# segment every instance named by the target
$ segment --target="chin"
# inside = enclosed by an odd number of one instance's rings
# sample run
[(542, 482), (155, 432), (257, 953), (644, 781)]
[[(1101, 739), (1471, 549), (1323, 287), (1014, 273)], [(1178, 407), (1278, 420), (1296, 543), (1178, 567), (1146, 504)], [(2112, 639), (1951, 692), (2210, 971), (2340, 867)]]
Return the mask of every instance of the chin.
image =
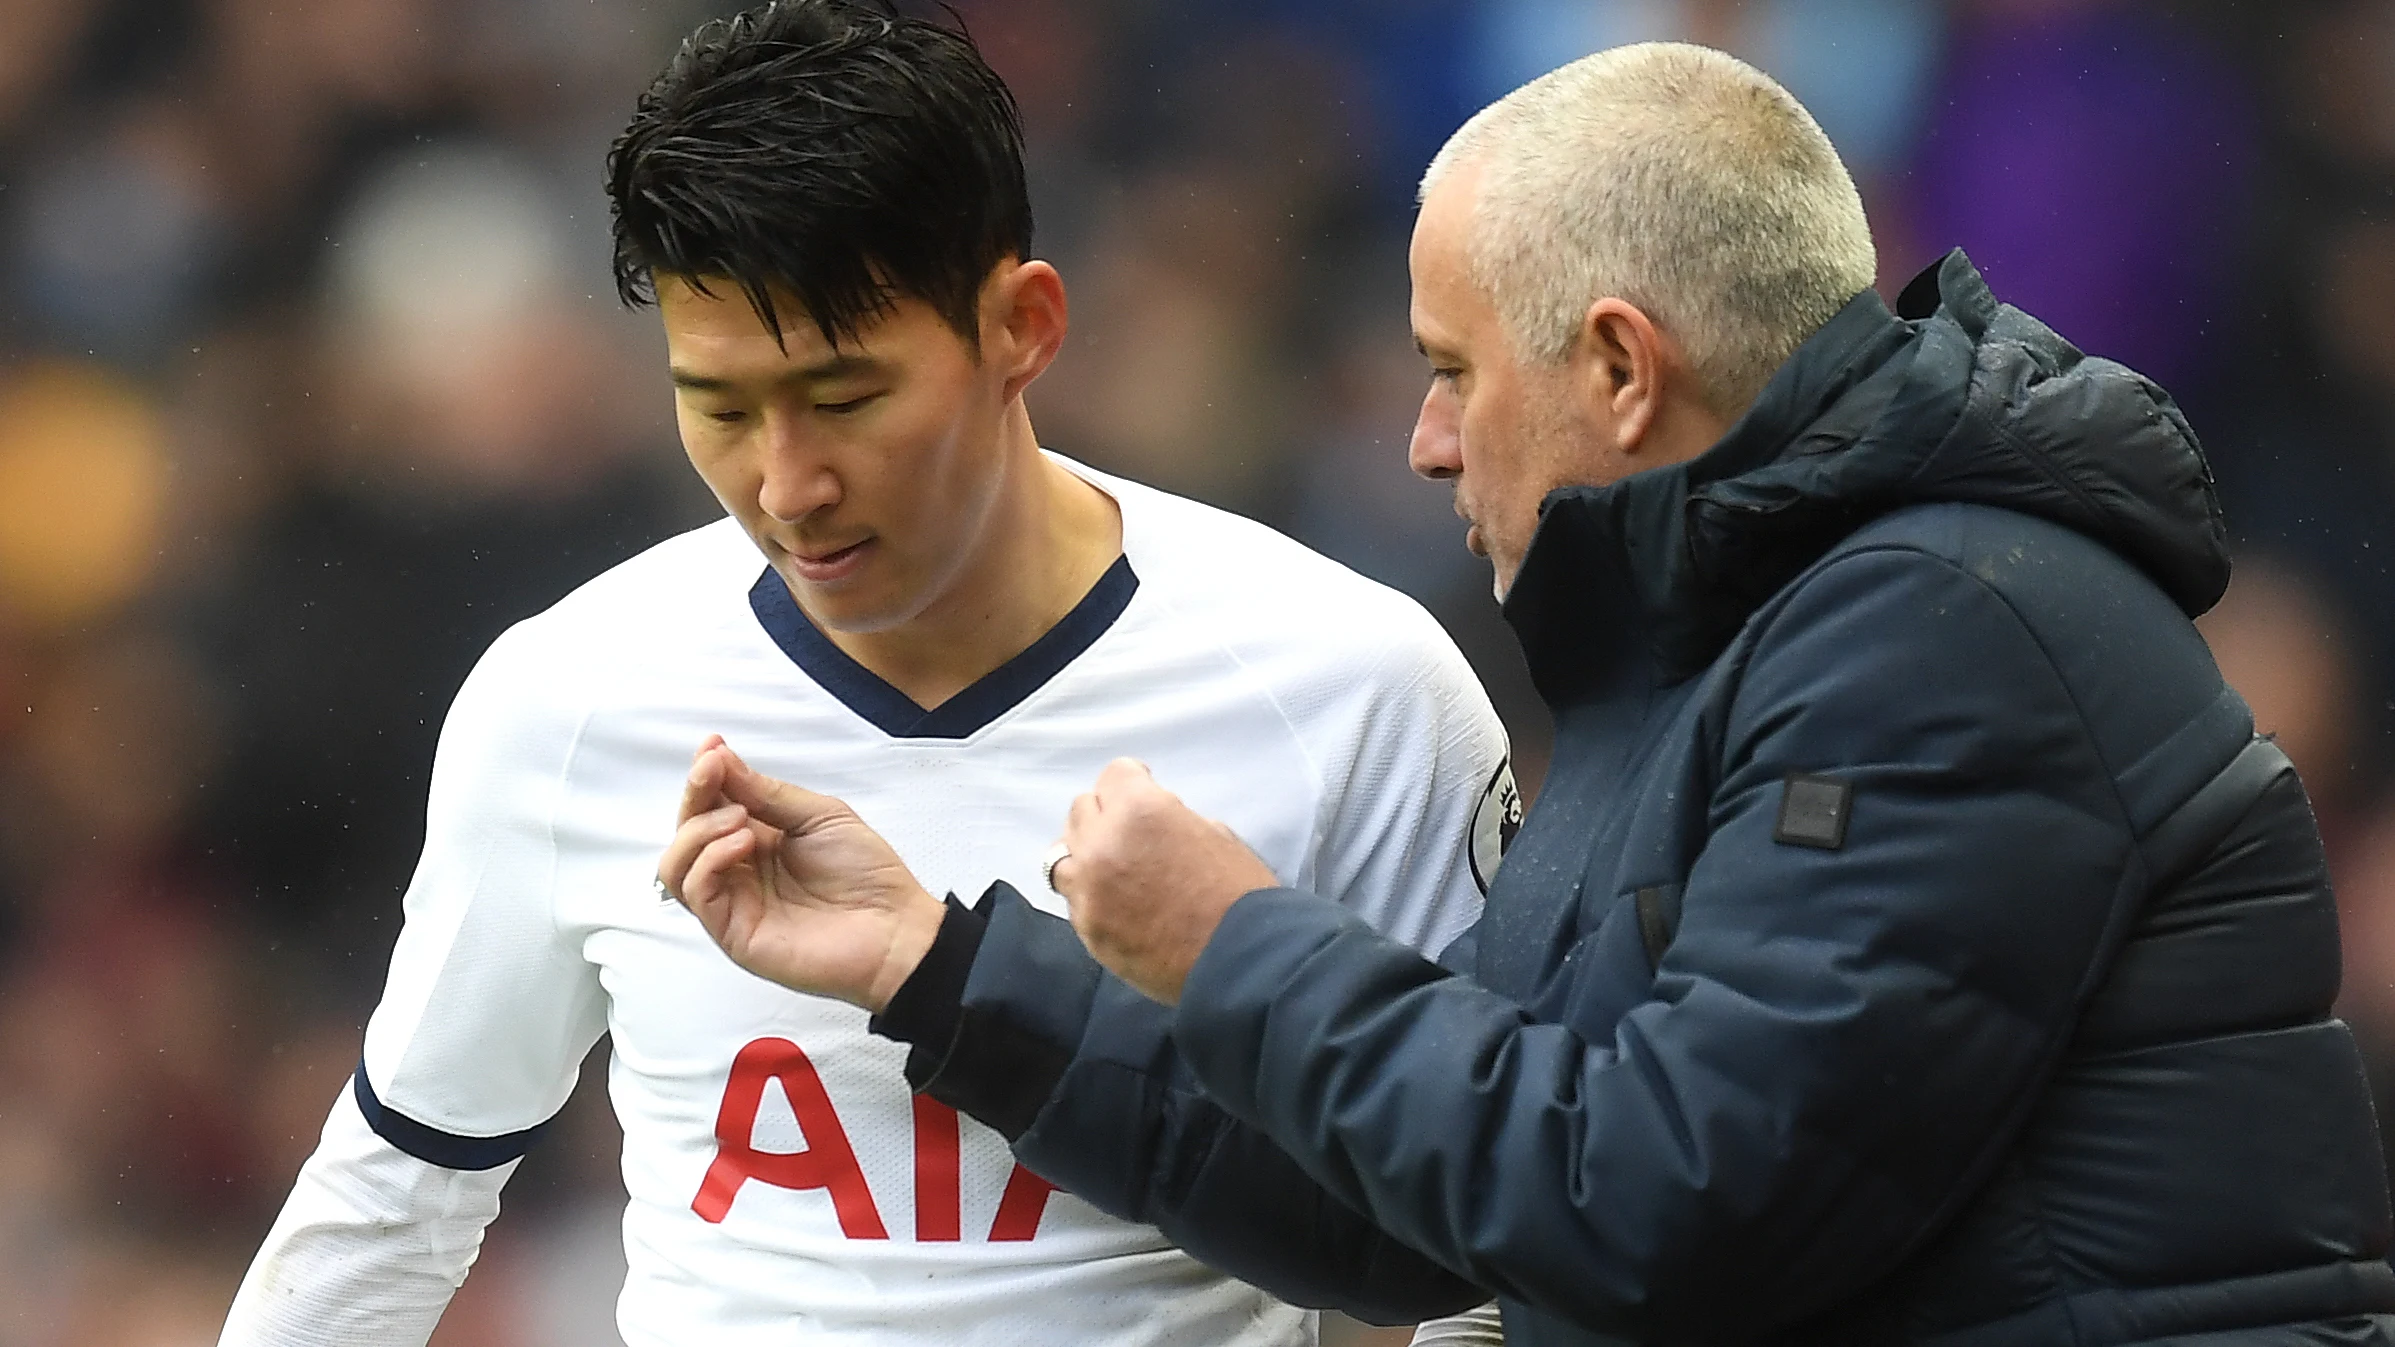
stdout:
[(787, 569), (777, 568), (778, 574), (809, 619), (824, 631), (855, 635), (873, 634), (903, 624), (911, 614), (887, 592), (864, 575), (852, 576), (836, 584), (811, 583), (791, 574)]
[(903, 626), (916, 614), (908, 606), (890, 602), (883, 596), (835, 595), (811, 587), (798, 591), (804, 598), (802, 606), (820, 627), (847, 635), (873, 635)]
[(1490, 561), (1492, 570), (1492, 591), (1498, 603), (1503, 603), (1518, 578), (1520, 564), (1518, 559), (1510, 562), (1492, 557)]

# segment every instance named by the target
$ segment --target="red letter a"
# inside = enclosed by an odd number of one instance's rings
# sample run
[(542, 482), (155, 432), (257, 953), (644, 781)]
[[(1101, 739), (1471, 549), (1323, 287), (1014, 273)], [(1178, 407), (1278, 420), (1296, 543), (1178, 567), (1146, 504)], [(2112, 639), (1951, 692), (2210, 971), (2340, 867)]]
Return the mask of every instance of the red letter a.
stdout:
[(1026, 1241), (1034, 1238), (1050, 1194), (1058, 1191), (1055, 1186), (1018, 1163), (1013, 1166), (1002, 1195), (989, 1237), (990, 1241)]
[[(851, 1239), (888, 1239), (850, 1144), (811, 1062), (795, 1044), (776, 1037), (749, 1042), (735, 1057), (715, 1128), (719, 1149), (692, 1204), (695, 1212), (710, 1223), (722, 1222), (743, 1182), (753, 1179), (786, 1189), (827, 1189), (844, 1234)], [(779, 1080), (809, 1148), (797, 1153), (759, 1152), (752, 1147), (754, 1126), (767, 1080)]]

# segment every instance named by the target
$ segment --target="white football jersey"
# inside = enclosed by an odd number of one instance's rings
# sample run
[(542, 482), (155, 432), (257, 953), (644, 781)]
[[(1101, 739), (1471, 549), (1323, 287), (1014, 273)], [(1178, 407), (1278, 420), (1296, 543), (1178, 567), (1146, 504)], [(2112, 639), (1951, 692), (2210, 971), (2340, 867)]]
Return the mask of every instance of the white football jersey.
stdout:
[(1470, 923), (1513, 799), (1500, 724), (1459, 652), (1419, 606), (1250, 521), (1075, 466), (1121, 504), (1125, 556), (1054, 631), (973, 687), (928, 713), (834, 647), (806, 618), (733, 520), (702, 527), (616, 567), (498, 640), (460, 691), (442, 735), (430, 792), (427, 842), (360, 1068), (241, 1291), (225, 1343), (421, 1343), (471, 1260), (513, 1163), (565, 1101), (586, 1051), (611, 1034), (610, 1096), (624, 1132), (626, 1282), (618, 1319), (629, 1346), (778, 1344), (1072, 1344), (1275, 1347), (1313, 1341), (1312, 1316), (1198, 1265), (1149, 1228), (1109, 1218), (1017, 1166), (1000, 1135), (906, 1088), (901, 1046), (868, 1034), (865, 1011), (785, 990), (734, 967), (687, 912), (651, 888), (695, 747), (718, 732), (758, 770), (846, 799), (930, 888), (972, 900), (995, 878), (1061, 914), (1038, 868), (1072, 801), (1114, 756), (1138, 757), (1198, 811), (1225, 820), (1288, 882), (1342, 902), (1389, 935), (1433, 953)]

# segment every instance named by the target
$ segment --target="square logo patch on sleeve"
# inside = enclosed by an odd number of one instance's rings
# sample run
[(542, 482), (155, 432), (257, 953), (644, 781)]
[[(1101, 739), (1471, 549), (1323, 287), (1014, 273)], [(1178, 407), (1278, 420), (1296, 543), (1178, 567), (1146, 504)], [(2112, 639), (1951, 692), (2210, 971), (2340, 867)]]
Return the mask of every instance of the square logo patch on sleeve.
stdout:
[(1791, 774), (1784, 778), (1783, 797), (1773, 835), (1776, 842), (1832, 850), (1843, 847), (1851, 809), (1853, 789), (1849, 782), (1819, 776)]

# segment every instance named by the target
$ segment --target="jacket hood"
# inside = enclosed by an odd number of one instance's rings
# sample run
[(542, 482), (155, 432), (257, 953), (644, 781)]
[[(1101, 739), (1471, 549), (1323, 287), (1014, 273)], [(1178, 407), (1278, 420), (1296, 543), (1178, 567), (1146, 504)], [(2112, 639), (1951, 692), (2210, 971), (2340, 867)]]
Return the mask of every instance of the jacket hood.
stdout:
[(2214, 605), (2228, 584), (2228, 548), (2212, 476), (2194, 434), (2167, 393), (2121, 364), (2086, 356), (2033, 317), (1998, 301), (1959, 249), (1908, 285), (1893, 314), (1873, 291), (1858, 295), (1779, 370), (1749, 411), (1704, 455), (1600, 487), (1565, 487), (1551, 494), (1504, 611), (1522, 641), (1533, 677), (1549, 701), (1562, 701), (1629, 654), (1646, 653), (1649, 675), (1672, 683), (1704, 669), (1760, 605), (1843, 538), (1874, 518), (1913, 504), (1982, 503), (2039, 517), (2087, 534), (2139, 566), (2191, 617)]

